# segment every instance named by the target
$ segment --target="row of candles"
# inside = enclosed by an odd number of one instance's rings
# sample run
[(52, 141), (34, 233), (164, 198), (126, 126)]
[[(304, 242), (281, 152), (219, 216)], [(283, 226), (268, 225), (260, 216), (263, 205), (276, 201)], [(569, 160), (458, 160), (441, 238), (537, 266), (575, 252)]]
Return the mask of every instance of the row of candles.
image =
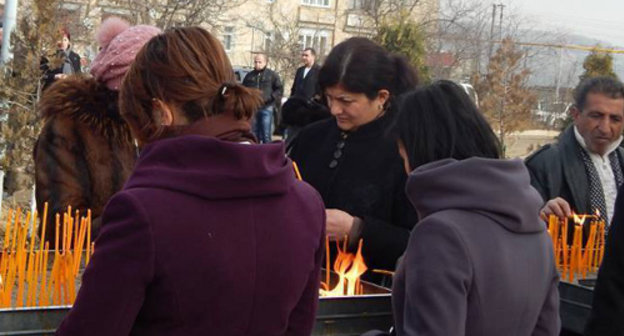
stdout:
[[(32, 214), (28, 212), (24, 214), (21, 209), (9, 210), (7, 216), (2, 252), (0, 259), (0, 308), (63, 305), (69, 305), (74, 302), (77, 290), (76, 285), (82, 267), (86, 266), (93, 253), (94, 245), (91, 241), (91, 213), (81, 217), (78, 211), (73, 214), (70, 206), (63, 215), (55, 214), (55, 243), (56, 249), (51, 250), (45, 236), (47, 221), (48, 207), (46, 203), (43, 216), (39, 219), (37, 213)], [(40, 239), (36, 241), (37, 232), (42, 232)], [(38, 231), (40, 223), (42, 231)]]
[[(574, 214), (571, 218), (574, 225), (570, 226), (568, 218), (561, 219), (553, 215), (550, 216), (548, 222), (548, 231), (552, 239), (555, 256), (555, 262), (560, 272), (562, 280), (572, 282), (576, 279), (583, 279), (587, 278), (588, 274), (595, 273), (599, 267), (604, 256), (605, 240), (605, 222), (596, 215), (578, 215)], [(585, 225), (589, 225), (586, 235), (585, 243), (583, 243), (583, 229)], [(568, 231), (573, 229), (573, 233)]]

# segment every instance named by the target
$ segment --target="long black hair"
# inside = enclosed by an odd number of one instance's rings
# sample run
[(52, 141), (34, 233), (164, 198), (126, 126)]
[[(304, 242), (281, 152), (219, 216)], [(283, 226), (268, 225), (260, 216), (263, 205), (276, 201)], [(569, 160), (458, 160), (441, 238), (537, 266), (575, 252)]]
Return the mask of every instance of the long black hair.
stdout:
[(355, 37), (346, 40), (334, 47), (326, 59), (319, 73), (318, 82), (322, 93), (327, 88), (340, 84), (348, 91), (356, 93), (364, 93), (369, 100), (377, 97), (379, 90), (385, 89), (390, 92), (390, 98), (386, 104), (386, 108), (394, 109), (393, 102), (397, 96), (414, 88), (418, 83), (418, 77), (416, 72), (403, 56), (391, 54), (382, 47), (369, 39), (360, 37)]
[(452, 158), (460, 160), (472, 157), (495, 158), (500, 158), (501, 154), (500, 142), (484, 117), (478, 110), (474, 103), (459, 85), (447, 80), (440, 80), (406, 94), (402, 99), (399, 110), (399, 115), (393, 128), (397, 133), (405, 148), (412, 169), (427, 163), (447, 158)]

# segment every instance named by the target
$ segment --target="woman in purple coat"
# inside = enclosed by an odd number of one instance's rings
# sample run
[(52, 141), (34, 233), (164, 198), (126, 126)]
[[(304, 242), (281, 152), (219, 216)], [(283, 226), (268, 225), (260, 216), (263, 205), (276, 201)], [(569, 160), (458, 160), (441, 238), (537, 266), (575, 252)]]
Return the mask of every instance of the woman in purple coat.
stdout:
[(408, 196), (418, 213), (419, 221), (412, 231), (405, 254), (395, 276), (393, 287), (393, 301), (397, 335), (458, 335), (501, 336), (558, 335), (560, 327), (558, 307), (558, 280), (551, 240), (538, 214), (543, 202), (537, 192), (530, 184), (529, 174), (521, 160), (503, 160), (500, 156), (499, 143), (494, 133), (474, 104), (458, 85), (448, 81), (440, 81), (410, 93), (404, 98), (398, 123), (400, 150), (410, 173), (406, 189)]
[(317, 192), (307, 184), (296, 180), (290, 160), (286, 158), (282, 144), (253, 145), (255, 140), (250, 131), (250, 117), (261, 102), (259, 95), (234, 82), (232, 69), (220, 42), (204, 30), (196, 27), (173, 29), (153, 38), (138, 54), (122, 85), (120, 99), (121, 111), (143, 148), (135, 169), (122, 191), (113, 197), (104, 211), (101, 232), (95, 244), (95, 253), (83, 277), (83, 283), (74, 306), (58, 330), (57, 335), (309, 335), (313, 326), (317, 303), (325, 219), (323, 204)]

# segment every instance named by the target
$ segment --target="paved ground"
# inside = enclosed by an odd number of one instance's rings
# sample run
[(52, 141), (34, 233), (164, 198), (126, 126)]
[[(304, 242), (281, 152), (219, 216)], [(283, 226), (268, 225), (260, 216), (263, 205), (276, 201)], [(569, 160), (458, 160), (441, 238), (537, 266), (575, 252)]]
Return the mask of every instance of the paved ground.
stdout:
[(529, 130), (509, 135), (506, 140), (507, 146), (507, 151), (506, 156), (510, 158), (524, 158), (542, 146), (556, 141), (556, 137), (559, 135), (559, 131), (537, 130)]

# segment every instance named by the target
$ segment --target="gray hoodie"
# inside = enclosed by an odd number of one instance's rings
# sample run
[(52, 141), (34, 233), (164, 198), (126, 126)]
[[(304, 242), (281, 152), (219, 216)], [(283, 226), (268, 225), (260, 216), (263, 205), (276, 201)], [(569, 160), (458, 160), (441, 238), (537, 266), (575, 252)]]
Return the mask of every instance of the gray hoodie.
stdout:
[(420, 221), (413, 230), (402, 262), (396, 274), (393, 289), (393, 304), (398, 335), (435, 335), (444, 336), (469, 335), (490, 336), (558, 335), (560, 330), (558, 284), (558, 275), (554, 263), (552, 244), (544, 224), (537, 216), (543, 200), (531, 185), (528, 172), (520, 159), (511, 161), (473, 158), (461, 161), (450, 159), (434, 162), (420, 167), (411, 173), (406, 187), (408, 196), (418, 212)]

